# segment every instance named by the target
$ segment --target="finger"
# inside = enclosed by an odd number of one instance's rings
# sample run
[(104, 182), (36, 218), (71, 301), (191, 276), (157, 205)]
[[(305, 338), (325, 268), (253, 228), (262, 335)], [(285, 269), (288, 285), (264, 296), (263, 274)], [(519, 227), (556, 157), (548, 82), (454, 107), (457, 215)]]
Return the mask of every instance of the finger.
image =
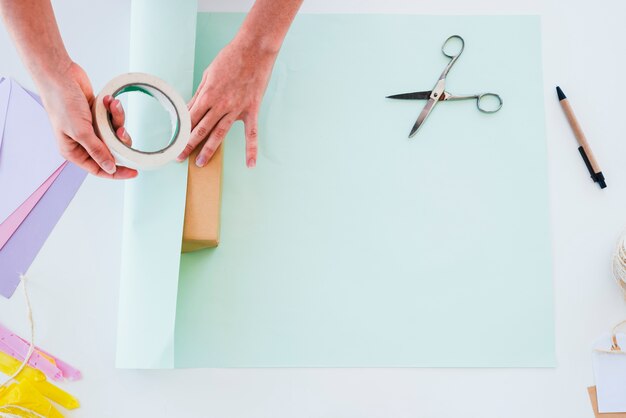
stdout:
[(113, 174), (110, 178), (118, 180), (122, 180), (129, 179), (137, 177), (138, 173), (137, 170), (129, 168), (129, 167), (122, 166), (118, 166), (117, 172)]
[(223, 141), (235, 120), (229, 113), (221, 119), (212, 131), (202, 149), (196, 159), (196, 164), (198, 167), (202, 167), (206, 165), (222, 142)]
[(256, 164), (258, 148), (258, 129), (257, 122), (258, 118), (256, 112), (244, 119), (245, 128), (246, 146), (246, 162), (248, 168), (254, 168)]
[(103, 102), (107, 111), (112, 115), (112, 123), (113, 127), (116, 131), (116, 135), (118, 139), (126, 145), (130, 147), (132, 146), (132, 140), (128, 132), (123, 125), (124, 125), (125, 121), (125, 113), (121, 104), (120, 100), (114, 100), (112, 96), (108, 95), (103, 98)]
[(137, 176), (137, 171), (127, 167), (119, 166), (114, 174), (110, 174), (104, 171), (89, 155), (86, 150), (76, 143), (76, 147), (65, 155), (66, 159), (90, 173), (99, 177), (113, 179), (129, 179)]
[(116, 132), (116, 135), (119, 140), (130, 148), (132, 145), (132, 140), (127, 130), (123, 126), (119, 128), (118, 128)]
[(204, 84), (206, 77), (206, 70), (203, 74), (202, 80), (201, 81), (192, 98), (189, 102), (188, 105), (188, 109), (192, 108), (197, 98), (203, 89)]
[(220, 114), (216, 109), (212, 109), (207, 112), (202, 120), (193, 128), (187, 145), (181, 154), (177, 157), (177, 161), (184, 161), (199, 144), (204, 141), (224, 114)]
[(202, 87), (202, 82), (200, 85), (189, 102), (188, 103), (188, 109), (190, 109), (191, 110), (195, 103), (201, 91)]
[(82, 124), (80, 127), (76, 128), (72, 139), (79, 143), (99, 166), (108, 174), (114, 174), (116, 170), (116, 166), (113, 157), (108, 149), (100, 139), (96, 136), (92, 126), (89, 124)]
[(213, 107), (214, 102), (209, 95), (205, 92), (201, 92), (198, 96), (194, 102), (192, 107), (189, 109), (191, 121), (192, 129), (196, 127), (196, 126)]
[(125, 122), (125, 113), (122, 105), (120, 101), (114, 98), (110, 103), (111, 122), (114, 130), (116, 130), (120, 127), (123, 127)]
[(132, 169), (128, 167), (122, 166), (117, 166), (117, 169), (115, 173), (111, 175), (101, 170), (96, 174), (98, 177), (117, 180), (123, 180), (135, 178), (138, 174), (137, 170)]

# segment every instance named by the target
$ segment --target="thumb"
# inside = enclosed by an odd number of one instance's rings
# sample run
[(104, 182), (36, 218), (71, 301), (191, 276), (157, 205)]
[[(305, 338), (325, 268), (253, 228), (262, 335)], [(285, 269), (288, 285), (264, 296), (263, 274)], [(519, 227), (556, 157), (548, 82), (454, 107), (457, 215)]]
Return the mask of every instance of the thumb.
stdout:
[(109, 174), (114, 174), (116, 171), (116, 167), (114, 159), (108, 148), (106, 146), (96, 135), (93, 128), (90, 124), (84, 124), (79, 128), (77, 129), (75, 134), (72, 139), (79, 143), (87, 152), (91, 157), (103, 170)]

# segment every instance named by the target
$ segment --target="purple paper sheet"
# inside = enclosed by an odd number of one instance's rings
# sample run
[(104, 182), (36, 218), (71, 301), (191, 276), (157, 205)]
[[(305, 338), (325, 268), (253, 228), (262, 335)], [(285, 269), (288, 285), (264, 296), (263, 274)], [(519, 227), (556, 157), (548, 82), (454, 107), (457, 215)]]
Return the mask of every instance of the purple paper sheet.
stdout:
[(23, 88), (33, 99), (43, 107), (43, 103), (40, 97), (34, 92), (26, 88)]
[[(36, 190), (37, 190), (64, 161), (58, 152), (54, 139), (54, 134), (45, 110), (32, 94), (25, 90), (15, 81), (8, 79), (0, 84), (5, 85), (5, 89), (0, 89), (2, 103), (8, 103), (3, 129), (3, 135), (0, 153), (0, 206), (0, 221), (4, 221), (8, 217)], [(6, 90), (6, 83), (10, 83), (10, 90)]]
[(28, 216), (22, 223), (0, 252), (0, 294), (8, 299), (12, 296), (20, 282), (19, 276), (27, 271), (36, 256), (76, 193), (85, 178), (87, 173), (72, 163), (68, 163), (51, 186)]
[(4, 134), (6, 117), (10, 98), (11, 86), (11, 82), (4, 77), (0, 77), (0, 153), (2, 150), (2, 145)]

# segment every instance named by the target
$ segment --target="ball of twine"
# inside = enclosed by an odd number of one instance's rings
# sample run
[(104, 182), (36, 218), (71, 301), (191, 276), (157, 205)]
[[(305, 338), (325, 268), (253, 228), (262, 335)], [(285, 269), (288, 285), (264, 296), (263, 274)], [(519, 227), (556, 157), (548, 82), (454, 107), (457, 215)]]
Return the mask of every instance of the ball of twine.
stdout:
[(623, 293), (626, 298), (626, 234), (622, 234), (620, 238), (615, 252), (613, 258), (613, 274), (615, 279)]

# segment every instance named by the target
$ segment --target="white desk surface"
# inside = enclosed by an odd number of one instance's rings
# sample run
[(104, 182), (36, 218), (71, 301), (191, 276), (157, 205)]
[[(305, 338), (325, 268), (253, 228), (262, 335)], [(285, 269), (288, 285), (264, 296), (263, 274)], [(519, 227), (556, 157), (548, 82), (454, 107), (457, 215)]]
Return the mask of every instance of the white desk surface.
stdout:
[[(159, 371), (115, 370), (114, 365), (122, 208), (122, 183), (88, 178), (29, 271), (38, 344), (82, 369), (84, 380), (63, 386), (79, 398), (83, 406), (70, 417), (271, 417), (376, 417), (585, 418), (593, 416), (585, 389), (593, 383), (590, 354), (592, 340), (626, 317), (626, 305), (611, 276), (610, 261), (616, 240), (626, 224), (626, 142), (624, 134), (626, 84), (623, 73), (625, 68), (626, 4), (620, 0), (523, 0), (502, 2), (495, 0), (307, 0), (302, 12), (450, 14), (538, 14), (542, 16), (545, 97), (555, 295), (557, 367), (553, 369), (206, 369)], [(54, 6), (70, 54), (89, 72), (96, 91), (113, 76), (127, 70), (130, 0), (85, 1), (79, 0), (55, 0)], [(591, 181), (577, 151), (575, 140), (558, 104), (554, 86), (561, 84), (575, 109), (606, 175), (608, 188), (602, 191)], [(33, 86), (4, 30), (0, 28), (0, 72)], [(0, 298), (0, 321), (23, 335), (28, 334), (22, 291), (9, 301)], [(202, 11), (246, 11), (252, 1), (201, 0)]]

